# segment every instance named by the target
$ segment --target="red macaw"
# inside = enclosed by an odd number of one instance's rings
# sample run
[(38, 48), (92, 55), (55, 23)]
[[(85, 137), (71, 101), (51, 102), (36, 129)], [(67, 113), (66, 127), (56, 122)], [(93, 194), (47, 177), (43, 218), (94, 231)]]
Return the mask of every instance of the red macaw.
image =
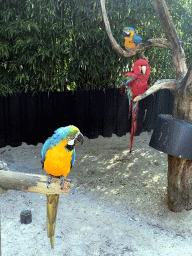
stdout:
[(133, 140), (136, 133), (137, 127), (137, 120), (138, 106), (138, 102), (134, 103), (133, 100), (136, 96), (143, 94), (148, 88), (148, 84), (150, 80), (150, 69), (147, 61), (143, 59), (140, 59), (135, 62), (133, 66), (132, 71), (125, 74), (125, 79), (121, 87), (120, 93), (126, 93), (128, 97), (129, 101), (129, 119), (132, 111), (131, 129), (130, 138), (130, 154), (132, 150)]

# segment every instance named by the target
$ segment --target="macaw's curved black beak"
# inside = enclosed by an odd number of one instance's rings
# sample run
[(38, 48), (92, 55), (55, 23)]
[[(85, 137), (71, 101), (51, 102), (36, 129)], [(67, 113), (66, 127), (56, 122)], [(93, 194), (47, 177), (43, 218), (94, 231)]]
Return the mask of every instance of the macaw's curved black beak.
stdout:
[(81, 146), (82, 145), (84, 141), (84, 137), (82, 133), (80, 131), (76, 139), (75, 140), (75, 145), (77, 141), (78, 142), (81, 142)]

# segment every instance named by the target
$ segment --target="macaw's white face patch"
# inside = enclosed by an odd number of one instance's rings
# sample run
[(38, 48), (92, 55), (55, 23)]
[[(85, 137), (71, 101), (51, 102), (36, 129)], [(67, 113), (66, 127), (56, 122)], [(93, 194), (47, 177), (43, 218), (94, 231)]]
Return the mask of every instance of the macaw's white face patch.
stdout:
[(141, 69), (143, 74), (147, 73), (146, 72), (146, 66), (142, 66)]
[(67, 144), (70, 145), (74, 145), (74, 140), (70, 140), (70, 142), (69, 140)]
[(128, 30), (126, 31), (127, 37), (130, 37), (131, 35), (130, 31)]
[(68, 143), (66, 144), (70, 145), (74, 145), (75, 144), (75, 140), (78, 136), (80, 133), (80, 131), (79, 131), (74, 135), (72, 135), (72, 136), (68, 138)]

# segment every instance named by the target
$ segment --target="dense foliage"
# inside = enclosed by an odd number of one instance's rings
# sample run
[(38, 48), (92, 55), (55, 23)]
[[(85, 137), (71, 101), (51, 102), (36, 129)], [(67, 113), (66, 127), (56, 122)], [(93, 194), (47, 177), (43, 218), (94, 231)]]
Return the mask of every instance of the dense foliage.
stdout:
[[(0, 95), (4, 95), (21, 91), (47, 91), (83, 88), (87, 89), (92, 88), (102, 88), (119, 86), (119, 74), (125, 72), (123, 68), (127, 66), (131, 67), (132, 59), (121, 58), (111, 47), (103, 22), (99, 0), (92, 1), (82, 0), (0, 0), (0, 91)], [(110, 22), (113, 35), (118, 42), (123, 47), (122, 29), (126, 26), (134, 27), (139, 35), (145, 39), (159, 37), (164, 37), (163, 31), (150, 0), (111, 0), (106, 3), (108, 15)], [(184, 49), (189, 62), (191, 53), (191, 32), (192, 28), (191, 11), (191, 5), (189, 0), (183, 0), (179, 1), (171, 0), (167, 0), (168, 5), (178, 32), (181, 39), (184, 43)], [(169, 51), (165, 49), (155, 48), (150, 48), (145, 51), (145, 55), (149, 57), (150, 64), (152, 72), (152, 81), (162, 78), (169, 78), (173, 77), (172, 61)]]

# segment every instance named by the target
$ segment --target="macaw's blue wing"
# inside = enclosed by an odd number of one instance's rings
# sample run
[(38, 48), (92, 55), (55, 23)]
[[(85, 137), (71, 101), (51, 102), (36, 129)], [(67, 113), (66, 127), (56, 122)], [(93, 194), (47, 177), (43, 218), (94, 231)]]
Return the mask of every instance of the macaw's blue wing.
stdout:
[(137, 45), (141, 44), (142, 42), (142, 38), (139, 36), (137, 35), (133, 37), (133, 42)]
[(125, 86), (134, 78), (132, 77), (124, 77), (125, 79), (121, 85), (122, 86), (120, 87)]
[(75, 159), (76, 153), (74, 148), (73, 150), (71, 164), (71, 166), (72, 168), (75, 162)]
[(53, 141), (52, 137), (48, 139), (47, 139), (42, 148), (41, 153), (41, 158), (42, 156), (41, 161), (42, 162), (46, 161), (45, 160), (45, 156), (47, 151), (53, 146), (54, 146), (54, 139)]
[(128, 87), (129, 82), (130, 82), (135, 78), (130, 76), (125, 76), (124, 79), (123, 83), (121, 84), (120, 93), (122, 94), (126, 94), (128, 96), (129, 102), (130, 103), (131, 98), (132, 100), (132, 95), (131, 88)]

